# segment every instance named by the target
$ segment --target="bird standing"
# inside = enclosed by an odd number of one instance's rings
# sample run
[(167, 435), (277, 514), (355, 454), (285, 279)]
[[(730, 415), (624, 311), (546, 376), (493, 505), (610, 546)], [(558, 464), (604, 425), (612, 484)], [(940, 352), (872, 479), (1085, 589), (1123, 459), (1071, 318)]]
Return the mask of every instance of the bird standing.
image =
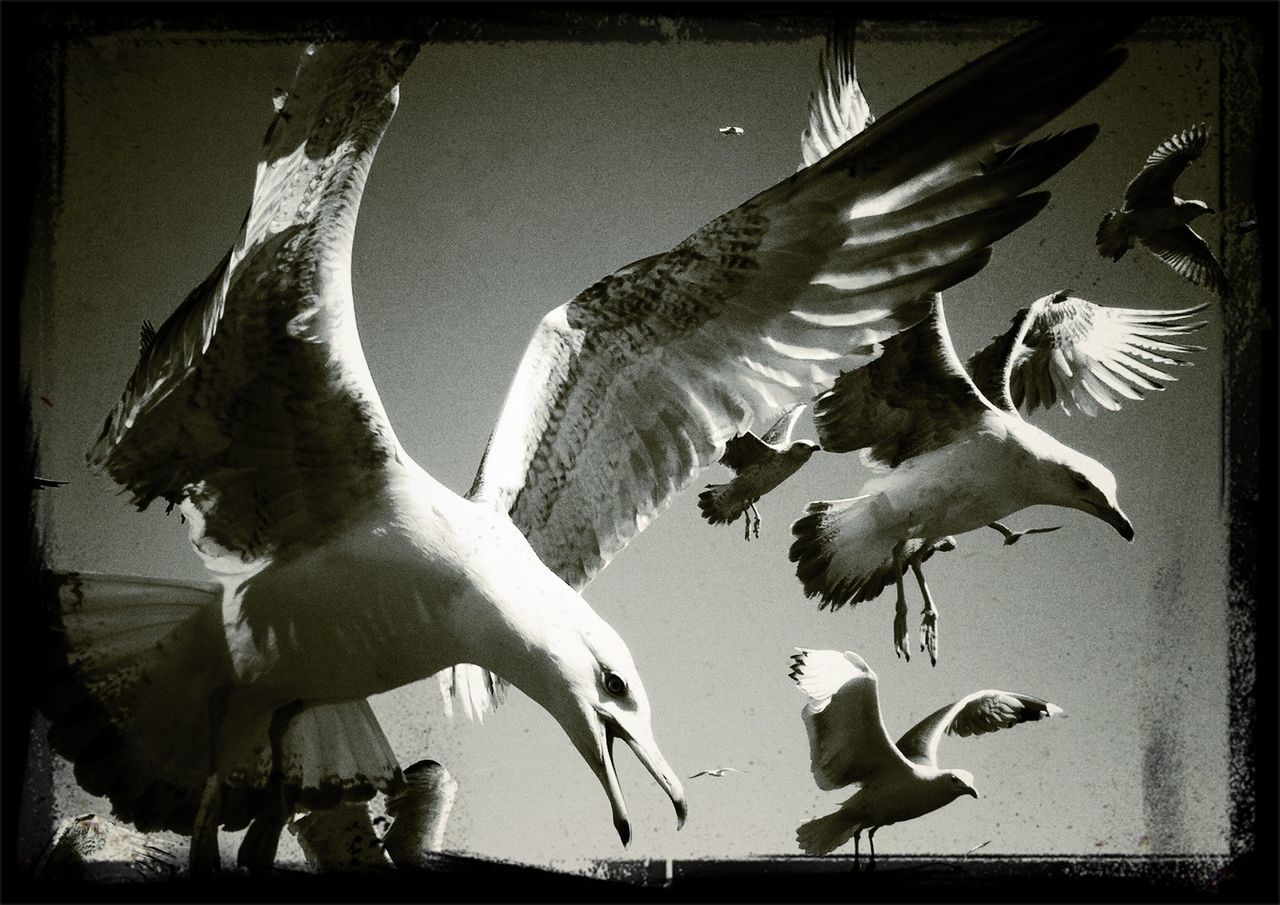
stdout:
[(877, 676), (856, 652), (797, 649), (791, 670), (791, 677), (810, 699), (801, 710), (809, 741), (812, 774), (819, 788), (827, 791), (857, 783), (859, 789), (837, 811), (798, 826), (796, 839), (806, 854), (825, 855), (854, 838), (856, 860), (862, 831), (869, 830), (872, 867), (875, 863), (874, 834), (880, 827), (920, 817), (966, 795), (978, 798), (972, 774), (962, 769), (940, 769), (937, 762), (939, 741), (944, 734), (979, 735), (1063, 713), (1060, 707), (1037, 698), (993, 689), (976, 691), (934, 712), (909, 730), (894, 745), (886, 731), (879, 705)]
[(1190, 226), (1191, 220), (1216, 211), (1203, 201), (1179, 198), (1174, 194), (1175, 182), (1191, 163), (1200, 157), (1207, 147), (1210, 133), (1203, 123), (1186, 129), (1166, 140), (1149, 155), (1143, 168), (1127, 185), (1121, 207), (1107, 212), (1095, 233), (1099, 254), (1117, 261), (1138, 242), (1192, 283), (1220, 293), (1227, 288), (1227, 276), (1205, 242)]

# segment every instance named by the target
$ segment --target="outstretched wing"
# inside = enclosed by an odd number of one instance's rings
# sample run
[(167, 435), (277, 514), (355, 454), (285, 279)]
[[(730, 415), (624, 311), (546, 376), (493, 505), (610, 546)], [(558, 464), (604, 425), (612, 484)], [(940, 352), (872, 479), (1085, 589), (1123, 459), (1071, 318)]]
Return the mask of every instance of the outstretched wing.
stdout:
[(854, 23), (838, 19), (832, 24), (825, 47), (818, 60), (819, 88), (810, 95), (809, 124), (802, 134), (802, 169), (817, 162), (875, 121), (858, 82), (854, 54)]
[(773, 424), (759, 437), (749, 431), (733, 438), (727, 442), (720, 463), (738, 473), (768, 456), (777, 454), (773, 447), (784, 447), (790, 443), (790, 438), (795, 425), (805, 408), (805, 404), (795, 404), (787, 407)]
[(970, 429), (990, 407), (964, 369), (953, 348), (947, 327), (941, 298), (937, 296), (927, 319), (883, 343), (883, 354), (867, 366), (841, 375), (832, 388), (817, 398), (814, 409), (815, 426), (822, 449), (833, 452), (867, 451), (868, 462), (894, 467), (915, 456), (947, 445), (959, 434)]
[(892, 743), (884, 726), (878, 700), (878, 681), (876, 675), (859, 655), (850, 651), (796, 649), (799, 653), (792, 655), (791, 677), (810, 699), (801, 712), (810, 744), (812, 773), (819, 788), (828, 790), (864, 781), (884, 771), (909, 770), (908, 762)]
[(982, 269), (993, 242), (1034, 216), (1047, 197), (1024, 193), (1074, 158), (1097, 135), (1094, 126), (1008, 150), (1106, 78), (1124, 60), (1123, 50), (1108, 50), (1122, 32), (1114, 28), (1054, 26), (1011, 42), (903, 104), (827, 157), (706, 225), (668, 253), (646, 258), (604, 279), (544, 318), (524, 355), (478, 474), (473, 494), (508, 512), (546, 564), (574, 587), (581, 587), (704, 467), (718, 458), (728, 440), (781, 406), (801, 401), (874, 353), (873, 346), (927, 315), (929, 297)]
[(1159, 258), (1170, 266), (1179, 274), (1193, 283), (1219, 293), (1227, 289), (1228, 280), (1224, 270), (1212, 253), (1207, 244), (1189, 225), (1184, 224), (1143, 237), (1140, 241)]
[(939, 742), (944, 733), (962, 736), (982, 735), (1022, 723), (1051, 717), (1063, 713), (1060, 707), (1037, 698), (1005, 691), (990, 689), (975, 692), (931, 714), (903, 735), (897, 742), (897, 749), (908, 759), (921, 765), (937, 767), (937, 751)]
[(1210, 131), (1203, 123), (1188, 128), (1161, 143), (1148, 158), (1143, 168), (1127, 186), (1124, 197), (1126, 207), (1132, 209), (1167, 205), (1173, 203), (1175, 183), (1189, 164), (1199, 157), (1208, 145)]
[(1174, 341), (1204, 326), (1206, 322), (1188, 320), (1207, 306), (1165, 311), (1106, 307), (1073, 297), (1064, 291), (1043, 297), (1014, 315), (1010, 328), (969, 359), (968, 366), (975, 383), (984, 394), (1013, 414), (1019, 407), (1031, 413), (1037, 406), (1051, 407), (1057, 401), (1068, 414), (1074, 409), (1094, 416), (1099, 407), (1114, 411), (1121, 409), (1121, 399), (1142, 400), (1144, 391), (1163, 391), (1165, 382), (1177, 380), (1161, 368), (1191, 364), (1180, 356), (1204, 349)]
[(141, 359), (88, 458), (128, 490), (139, 509), (157, 498), (187, 498), (193, 508), (192, 541), (216, 569), (313, 545), (357, 516), (374, 499), (385, 465), (400, 449), (374, 387), (356, 334), (350, 280), (352, 238), (361, 194), (377, 145), (396, 108), (399, 80), (419, 50), (414, 43), (308, 47), (293, 86), (266, 133), (250, 207), (237, 242), (214, 271), (151, 337), (144, 327)]

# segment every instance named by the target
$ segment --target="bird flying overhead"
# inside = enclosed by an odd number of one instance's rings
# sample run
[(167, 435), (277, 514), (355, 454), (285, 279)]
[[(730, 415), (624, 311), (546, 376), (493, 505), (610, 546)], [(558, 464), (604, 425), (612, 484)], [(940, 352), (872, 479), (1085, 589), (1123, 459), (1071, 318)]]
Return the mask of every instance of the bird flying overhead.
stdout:
[(853, 838), (858, 859), (861, 833), (869, 829), (872, 865), (875, 859), (874, 836), (879, 827), (923, 816), (966, 794), (978, 798), (972, 774), (965, 770), (938, 768), (938, 746), (943, 735), (976, 736), (1061, 714), (1061, 707), (1033, 697), (994, 689), (976, 691), (934, 712), (910, 729), (894, 745), (885, 727), (878, 699), (878, 678), (862, 657), (852, 651), (796, 649), (790, 676), (810, 698), (801, 712), (809, 740), (812, 773), (819, 788), (829, 791), (856, 783), (858, 790), (836, 812), (799, 825), (796, 838), (802, 850), (811, 855), (827, 854)]
[(718, 130), (720, 134), (728, 136), (734, 136), (741, 135), (745, 132), (743, 128), (736, 126), (725, 126)]
[(691, 775), (690, 779), (706, 776), (717, 778), (722, 778), (729, 773), (747, 773), (745, 771), (730, 767), (723, 767), (707, 770), (703, 770)]
[(925, 585), (920, 564), (942, 538), (980, 528), (1030, 505), (1049, 504), (1078, 509), (1105, 521), (1130, 541), (1134, 530), (1117, 504), (1115, 478), (1107, 468), (1023, 420), (1017, 408), (1060, 403), (1094, 415), (1098, 408), (1119, 409), (1118, 398), (1141, 399), (1143, 390), (1157, 390), (1174, 377), (1158, 368), (1186, 362), (1174, 357), (1200, 349), (1171, 341), (1204, 325), (1185, 321), (1203, 307), (1169, 311), (1105, 308), (1061, 292), (1045, 297), (1018, 312), (1008, 330), (962, 365), (952, 345), (940, 297), (927, 320), (883, 343), (883, 355), (867, 367), (843, 375), (815, 403), (815, 424), (822, 449), (834, 452), (862, 451), (864, 462), (882, 472), (865, 483), (857, 497), (811, 503), (794, 526), (790, 555), (807, 595), (834, 609), (879, 595), (887, 571), (896, 580), (895, 652), (909, 658), (903, 573), (908, 564), (917, 576), (925, 602), (921, 647), (937, 660), (937, 608)]
[(670, 251), (640, 260), (604, 278), (543, 318), (523, 355), (470, 493), (459, 497), (418, 466), (399, 442), (378, 396), (356, 332), (350, 253), (359, 201), (376, 148), (398, 103), (398, 82), (419, 49), (411, 43), (310, 47), (265, 139), (251, 204), (237, 243), (155, 333), (89, 456), (142, 507), (178, 495), (194, 547), (215, 581), (199, 584), (71, 573), (51, 577), (62, 672), (44, 700), (53, 747), (75, 763), (78, 781), (140, 827), (194, 832), (193, 850), (203, 863), (216, 862), (216, 827), (280, 826), (291, 805), (319, 808), (400, 788), (404, 779), (365, 698), (439, 672), (469, 708), (490, 706), (504, 679), (515, 684), (554, 716), (604, 787), (623, 843), (631, 831), (611, 752), (615, 738), (627, 743), (685, 817), (684, 791), (653, 740), (648, 698), (626, 644), (577, 593), (736, 435), (868, 359), (875, 345), (926, 315), (928, 297), (982, 269), (993, 242), (1036, 215), (1048, 196), (1022, 195), (1082, 152), (1096, 128), (1015, 145), (1106, 79), (1125, 58), (1113, 45), (1129, 27), (1057, 24), (1010, 42), (913, 98), (837, 151), (710, 222)]
[(1185, 129), (1166, 140), (1151, 153), (1142, 170), (1128, 183), (1121, 207), (1107, 212), (1099, 226), (1095, 238), (1100, 255), (1117, 261), (1138, 241), (1188, 281), (1221, 293), (1227, 286), (1226, 275), (1205, 242), (1188, 224), (1197, 217), (1216, 212), (1203, 201), (1178, 198), (1174, 193), (1175, 183), (1190, 164), (1201, 156), (1208, 144), (1210, 132), (1202, 123)]
[(719, 462), (735, 472), (735, 478), (727, 483), (711, 484), (699, 495), (698, 504), (704, 518), (711, 524), (728, 524), (747, 513), (743, 536), (748, 540), (759, 535), (760, 518), (755, 503), (801, 468), (820, 447), (813, 441), (791, 441), (795, 425), (805, 408), (801, 403), (787, 408), (773, 425), (760, 437), (749, 431), (733, 438), (727, 444)]

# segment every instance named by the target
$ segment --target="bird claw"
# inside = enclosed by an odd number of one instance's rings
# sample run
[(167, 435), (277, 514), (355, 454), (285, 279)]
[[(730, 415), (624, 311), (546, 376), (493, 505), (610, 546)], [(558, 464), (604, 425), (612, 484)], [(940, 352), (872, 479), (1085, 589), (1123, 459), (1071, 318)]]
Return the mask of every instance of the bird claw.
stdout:
[(937, 634), (937, 616), (936, 612), (925, 611), (921, 626), (920, 650), (928, 652), (931, 661), (931, 665), (936, 666), (938, 645)]
[(895, 615), (894, 625), (895, 653), (899, 658), (905, 658), (909, 663), (910, 657), (910, 645), (907, 626), (906, 610), (898, 610)]

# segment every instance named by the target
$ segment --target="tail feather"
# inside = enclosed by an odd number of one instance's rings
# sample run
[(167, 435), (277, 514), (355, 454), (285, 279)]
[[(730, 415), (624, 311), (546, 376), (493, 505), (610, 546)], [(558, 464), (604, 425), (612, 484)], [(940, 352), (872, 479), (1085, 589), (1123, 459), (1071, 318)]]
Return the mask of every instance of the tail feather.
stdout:
[(893, 548), (897, 541), (894, 534), (886, 530), (887, 514), (881, 515), (880, 495), (869, 494), (849, 499), (809, 503), (804, 516), (792, 525), (794, 540), (790, 549), (790, 560), (797, 563), (797, 576), (803, 584), (806, 597), (821, 597), (820, 608), (836, 609), (869, 597), (864, 595), (882, 574), (887, 559), (891, 564)]
[[(233, 830), (247, 825), (265, 805), (263, 791), (273, 770), (268, 732), (273, 712), (231, 693), (224, 702), (219, 690), (234, 688), (234, 674), (223, 632), (219, 586), (120, 576), (50, 573), (48, 598), (55, 667), (39, 705), (50, 720), (49, 740), (55, 751), (73, 762), (77, 781), (86, 792), (109, 799), (115, 815), (145, 832), (162, 830), (191, 834), (206, 781), (216, 768), (224, 779), (219, 823)], [(283, 768), (286, 794), (304, 808), (322, 808), (396, 790), (403, 782), (396, 759), (367, 701), (310, 704), (290, 722), (284, 737)]]
[(703, 516), (710, 525), (727, 524), (734, 522), (746, 512), (749, 502), (734, 493), (735, 486), (733, 481), (725, 483), (707, 485), (707, 489), (699, 494), (698, 505)]
[(1119, 261), (1133, 244), (1133, 238), (1120, 225), (1117, 220), (1118, 211), (1112, 209), (1103, 217), (1096, 234), (1096, 246), (1101, 256), (1110, 257), (1113, 261)]
[(463, 663), (438, 672), (437, 679), (440, 685), (445, 712), (450, 719), (454, 717), (454, 702), (458, 703), (469, 720), (480, 722), (505, 699), (508, 683), (498, 675), (474, 664)]
[(800, 847), (807, 855), (825, 855), (846, 843), (865, 828), (860, 824), (854, 821), (842, 809), (825, 816), (814, 819), (802, 824), (797, 828), (796, 837)]
[(58, 574), (47, 577), (55, 671), (47, 683), (39, 705), (51, 722), (49, 740), (55, 751), (74, 762), (77, 782), (89, 793), (110, 799), (116, 815), (144, 831), (167, 829), (190, 832), (212, 759), (210, 701), (213, 689), (231, 678), (231, 666), (222, 637), (220, 595), (216, 586), (104, 575)]

